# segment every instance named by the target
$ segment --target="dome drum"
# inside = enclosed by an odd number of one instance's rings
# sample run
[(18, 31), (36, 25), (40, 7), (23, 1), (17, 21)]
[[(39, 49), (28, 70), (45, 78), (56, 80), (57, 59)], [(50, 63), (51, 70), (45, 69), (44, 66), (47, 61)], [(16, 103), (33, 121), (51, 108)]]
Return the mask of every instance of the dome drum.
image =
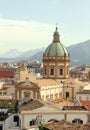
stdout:
[(70, 61), (70, 57), (68, 56), (64, 57), (66, 56), (53, 56), (55, 57), (51, 56), (44, 56), (43, 61), (48, 61), (46, 60), (53, 61), (51, 60), (59, 62), (67, 61), (66, 62)]

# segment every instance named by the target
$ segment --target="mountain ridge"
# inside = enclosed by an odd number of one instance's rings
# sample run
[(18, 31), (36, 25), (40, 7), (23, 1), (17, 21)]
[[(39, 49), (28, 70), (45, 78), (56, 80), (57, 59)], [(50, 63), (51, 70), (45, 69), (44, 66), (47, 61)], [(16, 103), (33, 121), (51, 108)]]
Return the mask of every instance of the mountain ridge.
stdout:
[(20, 55), (22, 52), (16, 49), (10, 49), (10, 50), (0, 55), (0, 58), (14, 58)]
[[(90, 40), (85, 40), (87, 41), (77, 43), (73, 45), (71, 45), (67, 47), (68, 53), (70, 53), (71, 64), (90, 64), (90, 59), (89, 61), (90, 57)], [(42, 60), (43, 54), (46, 48), (42, 47), (44, 48), (33, 49), (35, 50), (30, 50), (20, 54), (19, 56), (11, 58), (7, 58), (3, 57), (5, 58), (0, 58), (0, 62), (7, 62), (5, 61), (15, 62), (23, 60), (29, 61), (33, 61), (37, 60), (41, 62)]]
[(88, 40), (83, 42), (82, 42), (72, 45), (67, 48), (69, 53), (70, 53), (71, 61), (72, 64), (90, 64), (90, 59), (89, 61), (90, 57), (90, 40)]

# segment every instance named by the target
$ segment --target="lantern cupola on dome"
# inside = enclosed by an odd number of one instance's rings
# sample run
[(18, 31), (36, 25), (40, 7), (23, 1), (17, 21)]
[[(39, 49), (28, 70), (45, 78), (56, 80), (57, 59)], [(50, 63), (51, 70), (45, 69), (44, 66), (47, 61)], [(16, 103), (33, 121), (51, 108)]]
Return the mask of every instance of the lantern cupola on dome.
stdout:
[(60, 39), (60, 37), (57, 26), (53, 36), (53, 42), (47, 47), (45, 52), (44, 55), (45, 56), (68, 56), (68, 53), (65, 47), (63, 47), (65, 46), (61, 44)]

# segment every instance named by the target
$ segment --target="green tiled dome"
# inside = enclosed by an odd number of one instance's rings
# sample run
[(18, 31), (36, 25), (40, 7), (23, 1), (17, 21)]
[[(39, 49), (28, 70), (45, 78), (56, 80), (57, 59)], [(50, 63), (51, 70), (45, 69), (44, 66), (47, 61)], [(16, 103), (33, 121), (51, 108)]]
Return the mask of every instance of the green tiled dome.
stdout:
[(53, 37), (54, 35), (53, 43), (52, 43), (47, 47), (45, 52), (44, 55), (45, 56), (68, 56), (68, 53), (66, 49), (60, 42), (59, 38), (59, 34), (57, 30), (57, 26), (56, 28), (56, 32), (55, 30)]
[(66, 49), (62, 44), (58, 42), (53, 42), (55, 43), (50, 44), (47, 48), (44, 54), (46, 56), (63, 56), (67, 55), (68, 57), (68, 53)]

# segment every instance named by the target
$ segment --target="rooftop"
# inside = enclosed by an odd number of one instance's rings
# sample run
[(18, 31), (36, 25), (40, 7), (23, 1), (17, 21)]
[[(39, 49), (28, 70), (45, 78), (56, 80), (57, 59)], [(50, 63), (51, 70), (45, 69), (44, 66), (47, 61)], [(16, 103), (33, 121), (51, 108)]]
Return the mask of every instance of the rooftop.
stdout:
[(14, 72), (10, 71), (0, 71), (0, 77), (14, 77)]
[(35, 100), (31, 99), (26, 101), (25, 101), (20, 105), (19, 109), (20, 111), (23, 110), (31, 110), (39, 108), (43, 106), (44, 106), (44, 104), (38, 100)]
[(85, 110), (83, 111), (87, 110), (85, 106), (64, 106), (62, 110), (71, 110), (69, 111), (74, 110)]
[(84, 100), (80, 101), (81, 105), (84, 105), (89, 111), (90, 109), (90, 101), (82, 101)]
[(36, 79), (36, 83), (40, 86), (44, 86), (55, 85), (60, 85), (60, 83), (53, 79)]
[(89, 130), (90, 126), (90, 125), (84, 124), (86, 125), (81, 124), (77, 124), (73, 123), (75, 124), (69, 122), (65, 120), (62, 120), (58, 122), (54, 122), (54, 121), (46, 123), (44, 126), (50, 130)]
[(7, 88), (9, 87), (2, 87), (1, 89), (0, 87), (0, 91), (5, 90), (9, 89)]
[(66, 102), (68, 101), (64, 99), (59, 99), (51, 101), (56, 104), (59, 104), (61, 106), (67, 106), (65, 105), (73, 106), (74, 104), (74, 102), (70, 101)]
[(82, 90), (84, 91), (77, 92), (77, 94), (90, 94), (90, 90)]

